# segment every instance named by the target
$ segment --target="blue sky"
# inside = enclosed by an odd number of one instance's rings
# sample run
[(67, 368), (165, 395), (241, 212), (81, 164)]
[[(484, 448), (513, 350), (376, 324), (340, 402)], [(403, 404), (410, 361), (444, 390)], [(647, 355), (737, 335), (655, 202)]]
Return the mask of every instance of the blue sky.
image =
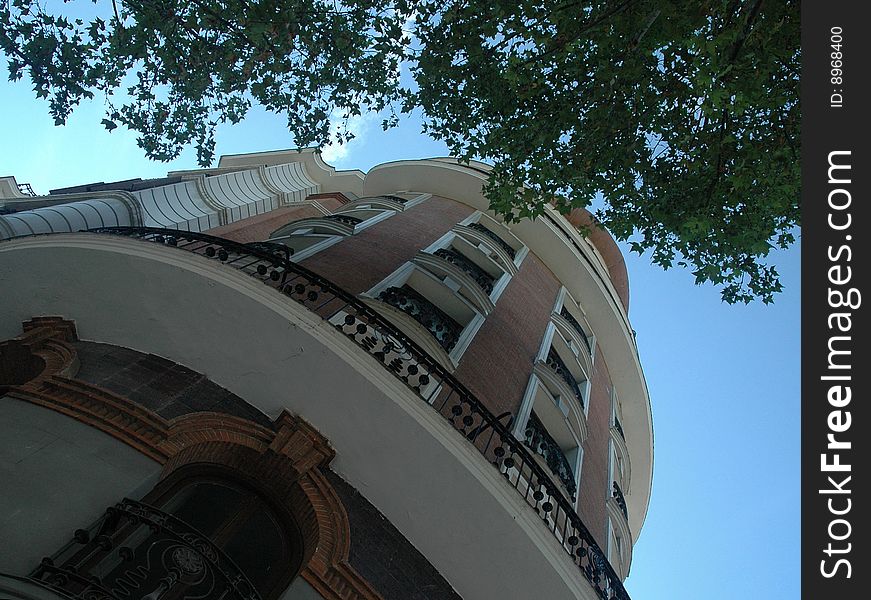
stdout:
[[(786, 288), (773, 305), (731, 306), (721, 303), (717, 289), (693, 285), (693, 277), (684, 270), (661, 271), (643, 258), (626, 252), (631, 288), (630, 313), (652, 399), (655, 435), (655, 459), (653, 493), (647, 521), (637, 544), (627, 588), (633, 600), (740, 600), (744, 599), (793, 600), (800, 596), (799, 546), (800, 306), (800, 254), (798, 246), (773, 255)], [(100, 101), (81, 105), (65, 127), (54, 127), (45, 102), (36, 100), (27, 82), (6, 83), (5, 63), (0, 70), (0, 176), (15, 175), (19, 183), (30, 182), (38, 194), (63, 186), (136, 177), (164, 176), (168, 170), (196, 168), (195, 153), (189, 150), (171, 164), (146, 161), (131, 134), (120, 129), (108, 134), (100, 124), (104, 112)], [(445, 147), (421, 135), (419, 120), (407, 118), (398, 129), (382, 133), (379, 118), (362, 118), (358, 124), (360, 136), (342, 149), (328, 148), (324, 155), (335, 167), (366, 169), (385, 161), (447, 154)], [(255, 109), (242, 124), (219, 130), (217, 155), (294, 147), (281, 118)]]

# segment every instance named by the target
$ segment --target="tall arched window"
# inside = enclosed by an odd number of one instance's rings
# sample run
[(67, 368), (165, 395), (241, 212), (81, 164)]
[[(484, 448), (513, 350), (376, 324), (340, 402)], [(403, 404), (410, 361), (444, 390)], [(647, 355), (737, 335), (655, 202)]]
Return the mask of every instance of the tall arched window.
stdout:
[(190, 466), (180, 469), (161, 482), (141, 501), (125, 499), (106, 511), (106, 515), (89, 528), (76, 530), (75, 539), (35, 570), (31, 577), (77, 597), (116, 600), (187, 600), (220, 598), (224, 600), (276, 600), (288, 586), (300, 568), (303, 555), (302, 535), (292, 517), (269, 499), (268, 495), (228, 470), (215, 467)]

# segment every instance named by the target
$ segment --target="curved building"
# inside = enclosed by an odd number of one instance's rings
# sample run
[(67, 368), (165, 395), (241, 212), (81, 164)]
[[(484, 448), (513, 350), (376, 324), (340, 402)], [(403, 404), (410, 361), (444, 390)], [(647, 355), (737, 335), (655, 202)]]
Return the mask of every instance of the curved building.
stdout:
[(488, 166), (440, 159), (391, 162), (364, 172), (334, 170), (310, 150), (224, 156), (216, 169), (174, 172), (166, 178), (85, 185), (42, 196), (22, 195), (9, 177), (0, 201), (0, 459), (3, 481), (0, 511), (0, 597), (111, 600), (227, 599), (505, 600), (629, 599), (623, 585), (651, 495), (653, 439), (650, 404), (628, 316), (628, 282), (622, 256), (610, 236), (598, 229), (585, 239), (578, 231), (590, 215), (580, 210), (566, 217), (549, 208), (538, 220), (507, 224), (488, 210), (482, 190)]

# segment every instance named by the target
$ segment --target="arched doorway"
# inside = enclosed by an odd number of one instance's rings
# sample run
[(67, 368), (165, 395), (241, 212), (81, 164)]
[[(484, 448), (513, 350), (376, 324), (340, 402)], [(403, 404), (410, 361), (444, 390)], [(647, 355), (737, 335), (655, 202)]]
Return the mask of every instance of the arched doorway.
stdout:
[(276, 600), (299, 571), (305, 554), (303, 538), (293, 517), (273, 501), (268, 490), (253, 483), (241, 472), (215, 465), (187, 465), (172, 472), (140, 501), (125, 498), (107, 510), (105, 515), (90, 527), (76, 531), (74, 539), (32, 573), (31, 577), (72, 595), (90, 600), (178, 600), (212, 599), (233, 600)]

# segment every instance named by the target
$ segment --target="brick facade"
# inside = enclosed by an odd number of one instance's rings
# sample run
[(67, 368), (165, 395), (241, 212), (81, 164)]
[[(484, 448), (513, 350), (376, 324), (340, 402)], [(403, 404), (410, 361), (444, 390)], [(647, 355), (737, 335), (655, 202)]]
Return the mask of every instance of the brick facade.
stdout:
[(336, 491), (347, 511), (350, 527), (350, 545), (349, 563), (376, 588), (385, 600), (462, 600), (450, 585), (414, 546), (361, 494), (332, 471), (325, 471), (326, 478)]
[[(240, 220), (230, 224), (214, 228), (205, 232), (209, 234), (242, 243), (265, 240), (273, 232), (289, 222), (305, 218), (322, 217), (324, 213), (310, 204), (304, 204), (279, 208), (269, 212)], [(328, 199), (325, 207), (331, 210), (339, 205), (339, 201)]]
[(417, 252), (431, 244), (447, 232), (457, 223), (472, 213), (472, 208), (454, 201), (438, 197), (431, 197), (423, 202), (396, 214), (300, 262), (301, 265), (329, 279), (347, 291), (356, 294), (366, 291), (384, 279), (403, 264), (411, 260)]
[(496, 416), (505, 411), (517, 414), (531, 375), (534, 362), (548, 324), (560, 285), (548, 268), (534, 255), (528, 254), (518, 271), (496, 303), (495, 310), (490, 314), (462, 357), (456, 375)]
[[(194, 466), (198, 471), (211, 465), (238, 474), (288, 513), (305, 541), (301, 575), (326, 600), (461, 600), (432, 566), (362, 495), (326, 468), (335, 455), (325, 439), (306, 422), (285, 412), (272, 422), (242, 400), (193, 371), (162, 358), (111, 345), (78, 341), (73, 323), (59, 318), (37, 318), (25, 324), (25, 334), (2, 344), (0, 383), (6, 396), (56, 410), (112, 436), (164, 465), (160, 483), (149, 495), (159, 495), (168, 484)], [(26, 382), (7, 375), (25, 373)], [(16, 365), (34, 365), (29, 369), (14, 369)]]

